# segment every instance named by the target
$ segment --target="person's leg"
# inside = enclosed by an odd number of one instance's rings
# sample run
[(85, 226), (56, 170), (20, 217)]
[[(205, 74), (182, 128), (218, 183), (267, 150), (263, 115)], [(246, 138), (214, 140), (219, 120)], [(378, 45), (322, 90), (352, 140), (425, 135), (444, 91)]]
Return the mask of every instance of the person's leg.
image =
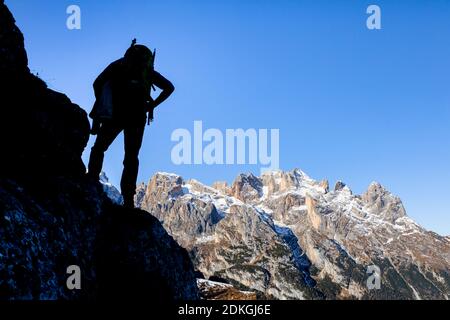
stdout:
[(101, 127), (101, 125), (100, 120), (96, 119), (93, 119), (91, 131), (91, 135), (97, 135)]
[(97, 179), (101, 172), (104, 158), (104, 154), (109, 147), (118, 135), (122, 130), (121, 126), (115, 123), (111, 122), (107, 122), (102, 124), (102, 125), (98, 132), (96, 140), (93, 147), (92, 146), (88, 167), (88, 175), (93, 178)]
[(124, 141), (125, 155), (123, 164), (124, 168), (121, 181), (121, 189), (124, 201), (124, 205), (127, 207), (134, 207), (134, 197), (136, 190), (136, 184), (139, 166), (139, 153), (142, 143), (145, 126), (145, 123), (141, 125), (129, 126), (124, 129)]

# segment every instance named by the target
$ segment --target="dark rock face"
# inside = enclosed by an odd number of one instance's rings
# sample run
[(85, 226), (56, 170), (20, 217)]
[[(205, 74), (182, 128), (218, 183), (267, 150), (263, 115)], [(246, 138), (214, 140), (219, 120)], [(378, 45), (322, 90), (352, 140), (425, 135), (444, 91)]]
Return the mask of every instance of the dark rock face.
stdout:
[(9, 176), (22, 177), (33, 175), (66, 175), (75, 176), (86, 172), (80, 156), (86, 145), (89, 137), (89, 123), (85, 111), (74, 104), (64, 95), (48, 89), (45, 83), (30, 73), (27, 64), (27, 57), (23, 43), (23, 37), (19, 29), (15, 26), (13, 17), (1, 0), (0, 7), (0, 93), (1, 100), (0, 135), (3, 154), (8, 156), (2, 158), (1, 172)]
[[(129, 299), (153, 302), (180, 299), (197, 299), (197, 291), (195, 275), (187, 253), (166, 232), (156, 218), (141, 210), (128, 210), (111, 203), (104, 194), (101, 185), (94, 186), (86, 181), (67, 181), (61, 178), (44, 181), (46, 189), (42, 190), (28, 186), (22, 187), (12, 180), (0, 179), (0, 233), (2, 240), (0, 247), (0, 299)], [(80, 266), (82, 277), (82, 290), (69, 291), (66, 286), (67, 275), (66, 270), (71, 265)]]
[[(104, 232), (101, 233), (102, 237), (100, 247), (107, 249), (98, 253), (99, 295), (102, 298), (114, 299), (118, 297), (135, 301), (152, 302), (158, 301), (165, 302), (172, 300), (189, 299), (196, 299), (198, 295), (195, 275), (187, 251), (179, 246), (167, 233), (156, 218), (141, 210), (136, 209), (132, 212), (128, 212), (119, 207), (115, 207), (114, 211), (109, 211), (106, 220)], [(117, 278), (117, 274), (123, 275)]]
[(12, 15), (4, 4), (4, 0), (0, 0), (0, 69), (4, 71), (8, 70), (14, 72), (20, 71), (23, 72), (27, 72), (28, 70), (27, 66), (28, 62), (26, 53), (23, 46), (24, 39), (22, 34), (15, 24), (15, 21)]
[[(0, 299), (59, 299), (76, 300), (127, 299), (142, 300), (150, 303), (183, 299), (198, 299), (198, 293), (194, 270), (187, 253), (166, 232), (156, 218), (140, 210), (125, 209), (115, 205), (106, 197), (100, 184), (85, 177), (85, 167), (80, 157), (89, 138), (89, 123), (86, 113), (62, 94), (49, 90), (41, 80), (29, 73), (23, 38), (3, 0), (0, 0), (0, 137), (2, 149), (0, 173)], [(66, 285), (67, 268), (72, 265), (80, 266), (82, 290), (69, 290)]]

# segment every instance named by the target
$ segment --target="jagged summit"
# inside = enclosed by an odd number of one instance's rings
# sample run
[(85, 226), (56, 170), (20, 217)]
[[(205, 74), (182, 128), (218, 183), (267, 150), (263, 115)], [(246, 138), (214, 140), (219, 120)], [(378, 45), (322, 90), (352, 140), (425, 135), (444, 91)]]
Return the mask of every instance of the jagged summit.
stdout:
[[(286, 172), (279, 171), (261, 174), (260, 178), (252, 174), (240, 174), (230, 187), (225, 183), (217, 183), (207, 186), (196, 180), (185, 181), (179, 175), (157, 174), (151, 179), (141, 200), (139, 206), (155, 215), (174, 238), (189, 251), (196, 267), (207, 278), (223, 278), (239, 290), (255, 292), (259, 298), (300, 299), (344, 298), (363, 299), (404, 299), (430, 298), (447, 299), (450, 295), (450, 242), (445, 238), (424, 229), (408, 217), (400, 199), (378, 183), (372, 183), (363, 195), (354, 195), (344, 183), (338, 182), (333, 191), (329, 191), (328, 181), (316, 181), (300, 170)], [(367, 288), (367, 267), (375, 264), (381, 269), (384, 285), (381, 290), (373, 291)]]
[(399, 219), (407, 216), (406, 212), (401, 201), (399, 197), (395, 196), (380, 184), (374, 181), (369, 187), (367, 191), (362, 195), (362, 199), (366, 205), (367, 210), (379, 215), (379, 216), (392, 223), (394, 223)]
[[(394, 195), (378, 182), (372, 182), (369, 186), (366, 192), (360, 195), (354, 195), (348, 185), (341, 181), (337, 181), (334, 189), (329, 195), (329, 188), (327, 180), (318, 181), (313, 179), (303, 171), (298, 169), (285, 172), (280, 170), (265, 172), (261, 176), (257, 176), (252, 173), (243, 173), (238, 175), (231, 186), (224, 182), (216, 182), (209, 186), (195, 179), (190, 179), (186, 181), (179, 175), (173, 173), (161, 172), (157, 172), (151, 180), (150, 185), (156, 185), (167, 184), (172, 186), (176, 189), (185, 189), (177, 195), (188, 194), (193, 190), (199, 192), (215, 194), (234, 198), (245, 203), (257, 204), (265, 201), (270, 197), (275, 197), (284, 196), (288, 194), (297, 194), (318, 199), (322, 197), (328, 201), (334, 202), (341, 201), (360, 201), (362, 206), (367, 210), (371, 210), (376, 214), (384, 213), (387, 219), (392, 219), (392, 216), (388, 217), (387, 212), (396, 212), (395, 217), (396, 219), (407, 216), (402, 204), (400, 198)], [(143, 183), (138, 189), (147, 189), (146, 183)]]

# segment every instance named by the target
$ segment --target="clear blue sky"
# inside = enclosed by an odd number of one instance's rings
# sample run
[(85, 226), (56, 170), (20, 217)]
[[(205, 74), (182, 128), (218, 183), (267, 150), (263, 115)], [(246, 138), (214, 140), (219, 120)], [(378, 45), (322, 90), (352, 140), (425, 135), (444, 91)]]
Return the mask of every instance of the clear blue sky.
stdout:
[[(409, 215), (425, 227), (445, 235), (450, 234), (450, 211), (448, 202), (450, 191), (450, 2), (445, 0), (421, 1), (318, 1), (265, 1), (261, 0), (185, 1), (102, 1), (6, 0), (25, 36), (31, 70), (37, 73), (54, 89), (63, 92), (89, 112), (94, 101), (92, 82), (108, 63), (122, 56), (133, 37), (158, 50), (157, 69), (173, 81), (177, 89), (173, 97), (158, 110), (155, 124), (147, 129), (141, 155), (140, 181), (147, 181), (155, 171), (173, 172), (208, 183), (218, 180), (232, 181), (238, 173), (251, 171), (258, 174), (259, 166), (176, 166), (171, 162), (170, 153), (174, 143), (170, 141), (171, 132), (178, 127), (192, 130), (194, 120), (202, 120), (206, 128), (280, 128), (280, 163), (283, 170), (299, 167), (315, 179), (328, 178), (332, 184), (341, 178), (357, 193), (362, 193), (373, 180), (378, 181), (402, 198)], [(117, 139), (107, 155), (104, 169), (117, 186), (122, 168), (122, 139)], [(378, 4), (382, 10), (382, 31), (369, 31), (366, 27), (366, 8), (371, 4)], [(70, 32), (66, 27), (66, 8), (72, 4), (80, 5), (82, 12), (82, 30)]]

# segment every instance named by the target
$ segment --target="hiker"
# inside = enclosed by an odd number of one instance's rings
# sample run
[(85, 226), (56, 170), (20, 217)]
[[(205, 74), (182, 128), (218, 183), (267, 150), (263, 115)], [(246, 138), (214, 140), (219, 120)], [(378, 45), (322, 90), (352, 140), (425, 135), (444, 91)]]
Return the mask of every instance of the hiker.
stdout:
[[(91, 134), (98, 135), (91, 151), (88, 168), (88, 175), (93, 179), (98, 179), (102, 169), (104, 154), (115, 139), (123, 130), (124, 134), (124, 144), (125, 154), (123, 163), (124, 167), (121, 180), (121, 190), (124, 201), (124, 206), (134, 208), (134, 198), (138, 173), (139, 161), (138, 156), (142, 143), (145, 126), (148, 118), (148, 125), (153, 119), (153, 110), (170, 96), (174, 90), (173, 84), (154, 69), (155, 54), (145, 46), (136, 44), (136, 40), (133, 40), (131, 47), (126, 51), (125, 56), (109, 65), (98, 77), (94, 83), (96, 102), (90, 115), (93, 120)], [(153, 100), (150, 93), (154, 85), (162, 90), (159, 96)]]

